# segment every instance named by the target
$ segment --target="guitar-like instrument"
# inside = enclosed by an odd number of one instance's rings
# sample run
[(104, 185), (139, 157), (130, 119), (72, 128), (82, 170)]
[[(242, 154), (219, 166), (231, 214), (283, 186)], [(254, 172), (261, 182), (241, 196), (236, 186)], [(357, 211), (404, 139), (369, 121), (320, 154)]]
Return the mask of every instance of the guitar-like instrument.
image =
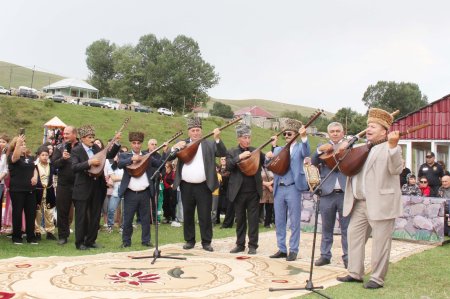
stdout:
[[(89, 175), (95, 177), (99, 177), (104, 171), (105, 164), (106, 160), (106, 157), (108, 152), (116, 141), (117, 141), (116, 134), (109, 143), (100, 151), (94, 155), (91, 159), (98, 159), (101, 163), (97, 166), (91, 165), (91, 166), (88, 171)], [(128, 123), (131, 117), (127, 117), (124, 122), (117, 133), (122, 132)]]

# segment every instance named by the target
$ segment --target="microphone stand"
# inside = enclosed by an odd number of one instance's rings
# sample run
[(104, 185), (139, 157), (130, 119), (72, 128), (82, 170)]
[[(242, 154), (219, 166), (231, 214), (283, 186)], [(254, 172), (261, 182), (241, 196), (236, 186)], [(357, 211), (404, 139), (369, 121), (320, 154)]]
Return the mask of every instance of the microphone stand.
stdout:
[(336, 164), (327, 175), (320, 183), (312, 192), (312, 196), (317, 195), (316, 205), (315, 210), (315, 217), (313, 237), (312, 254), (311, 252), (310, 267), (309, 278), (306, 282), (305, 287), (283, 288), (269, 288), (269, 291), (298, 290), (305, 290), (313, 292), (325, 298), (331, 299), (332, 298), (316, 290), (325, 288), (322, 286), (314, 286), (312, 277), (313, 275), (314, 262), (317, 232), (318, 220), (320, 200), (320, 189), (324, 182), (328, 179), (332, 172), (336, 170), (341, 162), (347, 155), (354, 144), (359, 138), (355, 135), (349, 142), (345, 150), (347, 151), (343, 157), (336, 161)]
[(161, 250), (159, 250), (159, 231), (158, 213), (159, 208), (158, 203), (159, 183), (160, 173), (161, 175), (161, 170), (165, 165), (169, 158), (173, 157), (177, 151), (173, 151), (168, 155), (157, 169), (150, 179), (154, 184), (155, 195), (154, 197), (156, 209), (156, 218), (154, 222), (155, 230), (155, 249), (152, 256), (148, 256), (132, 257), (132, 259), (138, 259), (153, 258), (151, 264), (154, 264), (158, 258), (174, 259), (179, 260), (186, 260), (186, 257), (182, 257), (166, 256), (161, 255)]

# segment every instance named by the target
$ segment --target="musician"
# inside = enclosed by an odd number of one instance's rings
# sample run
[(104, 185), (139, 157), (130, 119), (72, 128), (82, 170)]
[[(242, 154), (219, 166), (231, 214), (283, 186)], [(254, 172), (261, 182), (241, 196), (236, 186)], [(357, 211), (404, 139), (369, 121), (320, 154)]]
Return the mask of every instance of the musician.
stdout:
[(255, 254), (258, 247), (259, 227), (259, 201), (262, 195), (262, 187), (261, 168), (266, 156), (261, 152), (257, 173), (252, 176), (245, 175), (238, 166), (239, 162), (250, 157), (255, 148), (250, 146), (251, 140), (251, 128), (245, 124), (241, 124), (236, 127), (236, 132), (238, 143), (238, 147), (228, 150), (226, 160), (227, 169), (230, 173), (228, 185), (228, 191), (229, 201), (235, 206), (236, 218), (237, 222), (236, 233), (237, 238), (235, 247), (229, 252), (232, 253), (244, 252), (245, 248), (247, 225), (248, 221), (248, 254)]
[(381, 109), (371, 108), (368, 115), (366, 137), (369, 143), (374, 143), (387, 139), (386, 143), (381, 143), (372, 147), (361, 171), (354, 176), (347, 179), (344, 200), (344, 216), (350, 216), (348, 231), (348, 275), (336, 278), (343, 282), (363, 282), (364, 266), (365, 244), (371, 232), (372, 234), (372, 257), (371, 264), (372, 272), (370, 280), (363, 287), (369, 289), (375, 289), (383, 287), (385, 278), (388, 268), (391, 244), (391, 237), (395, 224), (395, 219), (403, 214), (403, 210), (399, 182), (402, 169), (402, 158), (401, 149), (398, 143), (400, 135), (398, 131), (387, 133), (393, 121), (392, 115)]
[[(212, 192), (219, 187), (215, 166), (215, 157), (226, 156), (226, 148), (220, 137), (220, 132), (219, 127), (213, 130), (214, 140), (202, 140), (202, 124), (201, 119), (197, 117), (187, 119), (187, 126), (189, 139), (184, 141), (179, 142), (173, 146), (172, 150), (179, 149), (189, 150), (189, 148), (184, 149), (189, 143), (201, 140), (193, 158), (189, 163), (185, 163), (179, 159), (173, 188), (175, 189), (180, 186), (183, 209), (184, 221), (184, 238), (186, 242), (183, 247), (185, 249), (190, 249), (194, 248), (196, 240), (195, 233), (195, 224), (194, 219), (196, 206), (198, 217), (203, 249), (207, 251), (213, 251), (211, 244), (213, 234), (212, 229), (211, 213), (212, 207)], [(174, 156), (169, 159), (175, 159), (175, 154)]]
[[(275, 221), (278, 251), (269, 258), (286, 258), (287, 262), (296, 260), (299, 249), (300, 234), (301, 196), (302, 192), (308, 190), (306, 179), (303, 168), (303, 164), (304, 158), (310, 155), (310, 147), (305, 128), (300, 121), (292, 119), (286, 120), (283, 136), (288, 144), (298, 132), (300, 134), (301, 142), (294, 141), (291, 145), (290, 150), (290, 165), (288, 171), (283, 175), (274, 174), (274, 199)], [(287, 216), (289, 214), (291, 235), (289, 242), (289, 254), (286, 245), (286, 233)], [(271, 158), (279, 153), (284, 147), (276, 147), (277, 137), (273, 136), (272, 146), (275, 147), (273, 154), (270, 152), (266, 155)]]
[[(345, 266), (347, 269), (348, 259), (347, 229), (349, 221), (349, 217), (343, 217), (344, 190), (347, 177), (337, 169), (329, 175), (327, 180), (323, 181), (321, 188), (321, 197), (319, 207), (321, 215), (322, 223), (321, 257), (315, 263), (316, 266), (321, 266), (329, 264), (332, 256), (331, 251), (333, 240), (334, 227), (336, 219), (336, 212), (339, 216), (338, 219), (341, 231), (341, 242), (343, 253), (342, 258)], [(312, 154), (312, 164), (319, 167), (320, 175), (322, 179), (329, 174), (331, 170), (319, 156), (323, 154), (325, 155), (330, 154), (329, 158), (334, 159), (332, 155), (344, 141), (344, 130), (342, 124), (338, 122), (333, 122), (328, 125), (327, 130), (329, 137), (329, 142), (318, 146), (316, 151)]]
[[(138, 212), (140, 216), (142, 230), (141, 235), (141, 243), (143, 246), (152, 247), (150, 230), (151, 198), (153, 188), (151, 178), (153, 174), (152, 167), (158, 167), (161, 162), (152, 155), (149, 159), (151, 160), (146, 169), (145, 173), (138, 177), (131, 177), (127, 171), (124, 172), (119, 189), (119, 197), (124, 197), (123, 210), (124, 220), (123, 224), (122, 241), (121, 247), (131, 247), (131, 240), (133, 232), (133, 221), (134, 215)], [(118, 167), (122, 169), (129, 165), (136, 163), (142, 158), (143, 153), (141, 149), (144, 138), (144, 133), (140, 132), (129, 132), (129, 140), (131, 144), (131, 151), (129, 152), (120, 154), (118, 163)]]
[[(96, 243), (103, 201), (106, 196), (106, 181), (102, 170), (100, 176), (96, 177), (91, 175), (88, 171), (91, 166), (99, 166), (103, 162), (98, 158), (93, 156), (101, 151), (98, 145), (94, 144), (95, 136), (95, 131), (93, 127), (88, 125), (79, 128), (78, 131), (81, 141), (71, 150), (72, 169), (75, 174), (75, 178), (73, 190), (73, 197), (75, 209), (75, 245), (78, 250), (87, 250), (90, 248), (100, 248), (101, 246)], [(121, 136), (120, 132), (115, 135), (116, 141), (106, 154), (105, 159), (113, 159), (121, 147), (117, 142)]]
[(71, 154), (71, 150), (77, 145), (79, 141), (77, 138), (77, 129), (72, 126), (68, 126), (64, 129), (63, 134), (64, 142), (57, 146), (51, 158), (51, 163), (58, 171), (58, 185), (56, 189), (56, 205), (57, 217), (58, 239), (58, 244), (63, 245), (67, 243), (70, 232), (70, 227), (73, 217), (73, 198), (72, 200), (73, 187), (75, 179), (75, 175), (72, 170), (71, 159), (70, 161)]

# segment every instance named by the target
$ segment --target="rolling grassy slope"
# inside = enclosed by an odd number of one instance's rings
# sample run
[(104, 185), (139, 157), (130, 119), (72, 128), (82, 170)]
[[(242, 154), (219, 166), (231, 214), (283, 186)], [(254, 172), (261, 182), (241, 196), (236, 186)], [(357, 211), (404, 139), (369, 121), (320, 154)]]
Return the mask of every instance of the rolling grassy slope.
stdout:
[[(97, 137), (105, 141), (113, 137), (115, 131), (119, 129), (126, 117), (131, 117), (128, 127), (124, 130), (122, 143), (128, 145), (128, 131), (140, 130), (144, 132), (147, 140), (151, 137), (156, 138), (161, 143), (180, 130), (185, 131), (181, 138), (187, 138), (186, 130), (186, 122), (184, 117), (168, 117), (153, 113), (148, 114), (124, 110), (112, 110), (90, 107), (56, 103), (50, 102), (51, 106), (46, 106), (44, 101), (5, 96), (0, 96), (0, 132), (5, 132), (10, 136), (15, 136), (20, 126), (26, 128), (27, 141), (28, 147), (34, 151), (42, 142), (44, 129), (42, 125), (55, 116), (57, 116), (68, 125), (73, 125), (77, 127), (84, 124), (91, 124), (95, 127)], [(269, 130), (253, 127), (252, 145), (257, 146), (267, 141), (275, 132)], [(222, 132), (222, 139), (228, 148), (234, 147), (237, 143), (234, 127), (232, 126)], [(205, 134), (211, 132), (214, 128), (222, 126), (226, 123), (222, 118), (210, 118), (203, 121), (203, 130)], [(310, 137), (311, 148), (315, 148), (318, 141), (317, 137)], [(266, 150), (271, 149), (267, 145)]]
[(33, 88), (39, 89), (62, 79), (65, 77), (49, 73), (37, 71), (34, 72), (34, 78), (33, 75), (33, 70), (29, 68), (16, 65), (11, 63), (0, 61), (0, 85), (8, 89), (10, 88), (17, 88), (20, 86), (25, 86), (30, 87), (32, 78), (33, 76)]

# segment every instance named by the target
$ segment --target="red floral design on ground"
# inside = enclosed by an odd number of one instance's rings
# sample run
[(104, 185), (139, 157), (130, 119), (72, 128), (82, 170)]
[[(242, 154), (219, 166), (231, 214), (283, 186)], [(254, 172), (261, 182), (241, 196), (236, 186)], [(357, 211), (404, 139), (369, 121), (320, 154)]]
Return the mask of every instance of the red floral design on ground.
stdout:
[(16, 264), (15, 266), (18, 268), (27, 268), (31, 267), (31, 264)]
[(0, 292), (0, 299), (6, 299), (13, 298), (15, 295), (15, 293), (12, 293)]
[(133, 272), (121, 271), (116, 274), (110, 275), (106, 275), (105, 279), (108, 279), (113, 281), (110, 283), (117, 284), (124, 283), (129, 285), (138, 286), (144, 283), (156, 283), (161, 277), (157, 274), (153, 274), (143, 271)]

